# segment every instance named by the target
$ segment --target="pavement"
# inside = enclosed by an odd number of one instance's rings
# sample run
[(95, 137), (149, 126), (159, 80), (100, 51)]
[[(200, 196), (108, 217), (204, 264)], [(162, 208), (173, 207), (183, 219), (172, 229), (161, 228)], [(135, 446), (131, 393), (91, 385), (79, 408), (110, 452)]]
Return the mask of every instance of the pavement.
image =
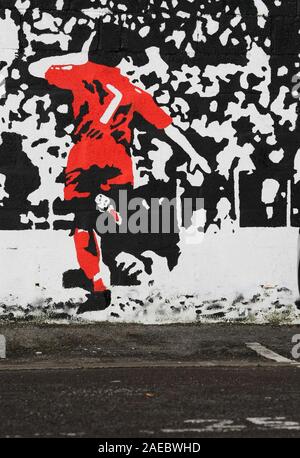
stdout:
[(105, 323), (76, 325), (0, 322), (0, 334), (6, 337), (6, 358), (0, 361), (0, 437), (44, 437), (153, 438), (252, 437), (300, 437), (300, 357), (300, 350), (296, 347), (300, 326), (276, 326), (216, 324), (166, 325), (111, 324)]

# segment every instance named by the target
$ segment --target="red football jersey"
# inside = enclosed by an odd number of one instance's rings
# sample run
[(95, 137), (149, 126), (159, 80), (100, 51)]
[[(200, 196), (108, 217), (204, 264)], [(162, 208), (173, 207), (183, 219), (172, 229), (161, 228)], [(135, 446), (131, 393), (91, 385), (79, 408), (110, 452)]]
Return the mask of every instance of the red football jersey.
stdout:
[(86, 170), (94, 164), (100, 167), (111, 166), (119, 169), (121, 177), (114, 179), (114, 183), (133, 183), (132, 159), (128, 154), (128, 150), (132, 137), (132, 132), (129, 125), (136, 111), (147, 121), (160, 129), (164, 128), (171, 124), (172, 118), (161, 108), (156, 104), (151, 95), (131, 84), (127, 77), (122, 76), (119, 69), (89, 62), (83, 65), (62, 65), (50, 67), (46, 74), (46, 78), (49, 83), (63, 89), (71, 90), (73, 94), (73, 110), (76, 128), (74, 133), (78, 139), (69, 155), (66, 171), (67, 175), (81, 169)]
[(126, 77), (122, 76), (119, 69), (88, 62), (87, 64), (81, 65), (75, 65), (53, 66), (46, 72), (46, 78), (49, 83), (58, 87), (73, 91), (73, 109), (75, 118), (81, 117), (77, 129), (77, 134), (86, 125), (85, 129), (82, 133), (83, 136), (92, 136), (91, 130), (100, 130), (102, 140), (118, 128), (124, 131), (125, 138), (130, 139), (131, 135), (129, 124), (132, 119), (133, 113), (137, 112), (146, 120), (160, 129), (168, 126), (172, 121), (171, 117), (161, 108), (155, 103), (150, 94), (132, 85)]

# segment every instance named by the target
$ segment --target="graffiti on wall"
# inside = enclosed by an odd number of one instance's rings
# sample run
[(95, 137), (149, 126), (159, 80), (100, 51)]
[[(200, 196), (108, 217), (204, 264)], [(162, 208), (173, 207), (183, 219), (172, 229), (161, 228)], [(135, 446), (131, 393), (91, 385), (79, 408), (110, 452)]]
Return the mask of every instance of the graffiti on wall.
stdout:
[[(68, 231), (73, 239), (79, 265), (64, 273), (62, 281), (65, 289), (80, 286), (89, 291), (88, 308), (106, 307), (110, 300), (110, 293), (103, 281), (99, 265), (101, 260), (109, 267), (112, 285), (139, 285), (141, 271), (151, 272), (154, 254), (166, 259), (170, 271), (180, 262), (180, 241), (184, 232), (195, 226), (198, 232), (234, 231), (239, 227), (278, 227), (299, 225), (300, 143), (298, 124), (298, 98), (292, 92), (292, 79), (300, 69), (299, 49), (300, 39), (299, 5), (297, 1), (250, 0), (243, 2), (236, 0), (185, 0), (145, 1), (84, 0), (12, 1), (1, 2), (0, 16), (1, 78), (0, 116), (1, 130), (0, 159), (0, 230), (43, 230)], [(147, 218), (147, 227), (151, 226), (151, 201), (154, 197), (162, 208), (164, 202), (172, 202), (169, 229), (158, 223), (158, 230), (138, 230)], [(127, 209), (134, 219), (136, 231), (122, 231), (124, 216), (120, 210), (120, 192), (130, 202), (140, 198), (139, 215), (136, 215), (137, 206)], [(99, 231), (98, 217), (103, 214), (120, 228), (115, 233)], [(192, 201), (191, 214), (183, 216), (184, 200)]]

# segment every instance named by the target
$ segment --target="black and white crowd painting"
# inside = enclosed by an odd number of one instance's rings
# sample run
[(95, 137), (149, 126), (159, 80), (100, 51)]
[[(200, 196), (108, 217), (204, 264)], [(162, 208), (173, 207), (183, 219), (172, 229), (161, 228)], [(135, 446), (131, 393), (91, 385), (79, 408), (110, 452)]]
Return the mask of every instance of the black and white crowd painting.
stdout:
[[(129, 125), (131, 132), (127, 153), (132, 157), (134, 184), (129, 195), (142, 197), (146, 203), (153, 197), (183, 200), (188, 197), (204, 199), (203, 234), (216, 234), (222, 231), (233, 233), (239, 228), (259, 228), (298, 227), (300, 223), (300, 138), (298, 101), (300, 97), (300, 76), (300, 4), (299, 0), (42, 0), (0, 0), (0, 92), (0, 231), (64, 231), (68, 236), (74, 232), (75, 210), (64, 200), (65, 173), (70, 152), (77, 140), (72, 91), (50, 84), (48, 78), (39, 78), (30, 69), (32, 65), (48, 58), (50, 68), (52, 57), (80, 53), (89, 42), (88, 61), (116, 68), (137, 88), (149, 94), (153, 100), (172, 120), (172, 124), (199, 157), (198, 167), (191, 167), (192, 158), (184, 149), (184, 142), (179, 142), (140, 113), (134, 113)], [(181, 261), (180, 233), (128, 234), (103, 236), (101, 247), (104, 262), (110, 272), (112, 285), (138, 285), (140, 269), (151, 272), (153, 262), (144, 254), (151, 252), (165, 259), (170, 271)], [(62, 277), (62, 289), (85, 281), (76, 276), (77, 264)], [(116, 263), (123, 251), (139, 262), (139, 270), (126, 269), (126, 263)], [(185, 224), (186, 232), (194, 221), (193, 216)]]

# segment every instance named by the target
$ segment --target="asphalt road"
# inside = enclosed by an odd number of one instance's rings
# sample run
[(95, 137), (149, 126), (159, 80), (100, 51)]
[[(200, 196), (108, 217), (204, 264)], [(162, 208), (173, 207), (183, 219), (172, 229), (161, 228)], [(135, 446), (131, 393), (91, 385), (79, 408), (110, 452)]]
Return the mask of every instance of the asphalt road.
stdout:
[(99, 438), (118, 437), (141, 437), (145, 438), (160, 437), (300, 437), (300, 369), (296, 368), (250, 368), (129, 368), (77, 370), (4, 372), (0, 373), (0, 408), (1, 414), (0, 437), (95, 437)]
[[(300, 437), (300, 361), (293, 360), (291, 354), (291, 339), (294, 334), (300, 334), (299, 327), (215, 326), (126, 327), (114, 327), (68, 328), (64, 339), (63, 328), (56, 326), (49, 328), (31, 326), (24, 329), (15, 325), (13, 329), (3, 325), (0, 332), (7, 336), (7, 359), (0, 361), (0, 437), (49, 437), (146, 438), (259, 437)], [(275, 360), (258, 354), (247, 346), (246, 342), (257, 342), (276, 353)], [(50, 346), (55, 337), (60, 339), (59, 345)], [(276, 355), (285, 357), (289, 360), (276, 360)], [(80, 346), (77, 341), (79, 335), (81, 339)]]

